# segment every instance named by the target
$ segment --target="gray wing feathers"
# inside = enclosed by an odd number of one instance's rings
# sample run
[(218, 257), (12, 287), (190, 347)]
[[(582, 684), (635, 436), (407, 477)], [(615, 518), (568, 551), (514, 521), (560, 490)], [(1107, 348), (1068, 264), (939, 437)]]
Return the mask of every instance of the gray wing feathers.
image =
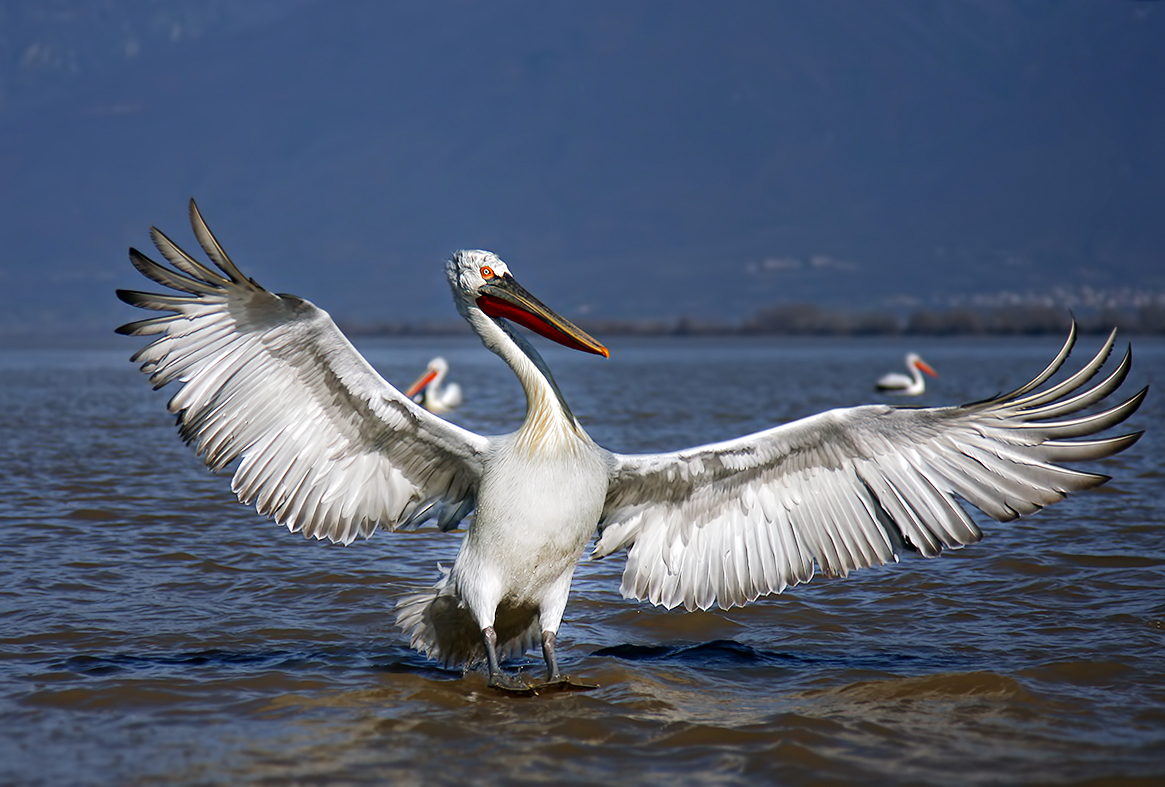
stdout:
[(119, 333), (159, 337), (133, 356), (157, 388), (177, 380), (182, 385), (167, 405), (178, 417), (180, 432), (215, 472), (239, 459), (231, 486), (241, 500), (297, 532), (344, 543), (369, 535), (380, 525), (395, 527), (434, 518), (445, 528), (470, 512), (487, 440), (426, 413), (382, 379), (339, 331), (327, 314), (302, 298), (272, 294), (238, 271), (214, 238), (191, 201), (191, 218), (197, 238), (220, 273), (194, 260), (157, 229), (151, 234), (161, 253), (178, 270), (172, 270), (131, 249), (130, 256), (135, 267), (148, 278), (184, 295), (118, 291), (126, 303), (168, 314), (121, 326)]
[(1040, 390), (1062, 366), (1076, 338), (1075, 325), (1056, 359), (1028, 385), (993, 399), (959, 407), (918, 409), (868, 406), (830, 411), (740, 439), (669, 454), (642, 456), (617, 456), (594, 556), (601, 557), (622, 548), (628, 549), (623, 594), (669, 607), (729, 608), (809, 579), (817, 569), (828, 575), (844, 575), (853, 569), (890, 562), (907, 549), (929, 556), (979, 540), (982, 532), (962, 507), (964, 501), (1002, 522), (1030, 513), (1071, 493), (1103, 483), (1107, 476), (1063, 468), (1054, 463), (1098, 459), (1126, 449), (1140, 433), (1087, 440), (1068, 439), (1092, 435), (1124, 421), (1142, 404), (1146, 390), (1101, 412), (1069, 418), (1114, 392), (1128, 375), (1132, 355), (1127, 352), (1115, 370), (1090, 389), (1083, 387), (1098, 373), (1113, 347), (1113, 335), (1085, 367), (1059, 384)]

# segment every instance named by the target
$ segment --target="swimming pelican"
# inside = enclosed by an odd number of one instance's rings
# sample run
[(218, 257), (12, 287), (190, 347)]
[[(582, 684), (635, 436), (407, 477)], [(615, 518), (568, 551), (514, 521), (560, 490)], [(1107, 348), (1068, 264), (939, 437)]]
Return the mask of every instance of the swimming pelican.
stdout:
[(1106, 476), (1061, 468), (1056, 462), (1105, 458), (1134, 444), (1140, 433), (1076, 441), (1122, 422), (1140, 406), (1146, 389), (1110, 409), (1084, 416), (1072, 415), (1115, 392), (1131, 368), (1131, 350), (1098, 384), (1086, 386), (1113, 348), (1114, 333), (1085, 368), (1055, 385), (1045, 385), (1067, 358), (1076, 338), (1075, 325), (1054, 361), (1032, 381), (1005, 395), (958, 407), (908, 408), (874, 405), (835, 409), (736, 439), (667, 453), (623, 456), (596, 445), (578, 422), (542, 358), (516, 325), (581, 351), (608, 356), (607, 348), (523, 290), (503, 261), (489, 251), (457, 251), (445, 265), (456, 308), (487, 346), (512, 367), (528, 398), (525, 419), (514, 433), (486, 438), (425, 411), (379, 376), (322, 310), (297, 296), (273, 294), (239, 271), (190, 202), (193, 231), (216, 270), (192, 258), (156, 228), (150, 237), (173, 269), (130, 249), (131, 263), (148, 278), (175, 291), (164, 295), (118, 290), (125, 303), (166, 313), (121, 326), (119, 333), (154, 337), (133, 356), (156, 387), (181, 383), (168, 405), (183, 437), (215, 472), (238, 460), (231, 485), (240, 500), (296, 532), (347, 544), (382, 527), (395, 529), (433, 520), (443, 532), (469, 521), (456, 560), (431, 589), (398, 602), (398, 622), (418, 650), (447, 664), (487, 664), (492, 687), (537, 692), (501, 669), (498, 661), (541, 643), (549, 685), (570, 685), (559, 670), (555, 645), (576, 564), (595, 533), (594, 559), (626, 549), (621, 594), (669, 608), (731, 608), (811, 579), (816, 570), (831, 576), (895, 560), (906, 549), (928, 556), (980, 540), (980, 528), (961, 507), (960, 498), (1004, 522), (1106, 481)]
[(937, 377), (937, 372), (931, 367), (918, 355), (910, 352), (905, 359), (906, 365), (912, 376), (908, 376), (897, 373), (886, 374), (878, 380), (876, 386), (877, 390), (888, 391), (906, 396), (918, 396), (925, 392), (925, 381), (920, 372), (924, 372), (930, 376)]
[(460, 386), (454, 383), (441, 387), (448, 370), (448, 364), (443, 357), (434, 357), (429, 363), (425, 372), (405, 391), (405, 396), (418, 402), (429, 411), (436, 414), (445, 414), (462, 404), (462, 394)]

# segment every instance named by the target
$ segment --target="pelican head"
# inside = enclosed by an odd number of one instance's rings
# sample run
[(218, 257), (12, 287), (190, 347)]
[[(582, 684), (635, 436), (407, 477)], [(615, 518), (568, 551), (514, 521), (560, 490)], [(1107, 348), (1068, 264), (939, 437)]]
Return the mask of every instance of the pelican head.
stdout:
[(909, 353), (906, 357), (906, 364), (909, 369), (917, 369), (933, 377), (938, 377), (938, 373), (930, 366), (916, 353)]
[(444, 358), (439, 356), (430, 360), (425, 371), (405, 392), (405, 396), (411, 399), (419, 395), (430, 385), (439, 386), (448, 372), (448, 363)]
[(480, 315), (494, 322), (504, 319), (512, 321), (564, 346), (609, 357), (608, 349), (581, 329), (543, 304), (515, 280), (506, 264), (494, 253), (482, 250), (463, 250), (455, 253), (445, 266), (458, 311), (472, 324), (479, 325)]

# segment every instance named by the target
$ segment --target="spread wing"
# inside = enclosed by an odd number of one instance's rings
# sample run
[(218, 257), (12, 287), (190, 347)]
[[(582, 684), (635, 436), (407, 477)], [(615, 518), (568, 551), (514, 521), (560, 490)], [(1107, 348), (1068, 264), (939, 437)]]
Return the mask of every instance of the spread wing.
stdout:
[(1111, 353), (1115, 332), (1092, 361), (1065, 381), (1040, 390), (1063, 364), (1076, 338), (1075, 324), (1063, 348), (1043, 373), (1016, 391), (985, 401), (956, 407), (900, 408), (878, 405), (833, 410), (738, 439), (672, 453), (634, 456), (617, 455), (594, 556), (628, 548), (622, 594), (668, 607), (729, 608), (810, 579), (816, 566), (826, 575), (845, 575), (849, 570), (894, 561), (901, 550), (914, 549), (926, 556), (977, 541), (982, 533), (961, 506), (960, 498), (1000, 521), (1010, 520), (1108, 480), (1106, 476), (1067, 469), (1055, 463), (1103, 458), (1131, 446), (1141, 433), (1076, 441), (1122, 422), (1139, 407), (1148, 389), (1109, 409), (1083, 416), (1073, 415), (1107, 397), (1121, 385), (1131, 367), (1131, 350), (1108, 376), (1091, 388), (1086, 387)]
[(194, 233), (217, 271), (195, 260), (155, 228), (150, 236), (173, 270), (131, 248), (130, 261), (144, 276), (172, 290), (165, 295), (119, 290), (117, 295), (128, 304), (167, 313), (120, 327), (118, 333), (157, 337), (133, 356), (157, 389), (175, 380), (182, 384), (167, 405), (177, 416), (180, 433), (212, 470), (219, 471), (239, 459), (231, 486), (241, 500), (296, 532), (349, 544), (357, 535), (370, 536), (379, 524), (393, 528), (434, 518), (443, 529), (454, 525), (471, 511), (489, 440), (429, 414), (386, 382), (351, 345), (326, 312), (296, 296), (272, 294), (237, 269), (211, 234), (192, 199), (190, 212)]

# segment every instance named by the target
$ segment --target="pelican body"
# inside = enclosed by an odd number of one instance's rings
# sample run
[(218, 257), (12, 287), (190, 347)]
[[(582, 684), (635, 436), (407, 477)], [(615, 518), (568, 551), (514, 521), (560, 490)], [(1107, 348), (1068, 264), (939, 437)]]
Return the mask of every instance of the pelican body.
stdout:
[(358, 353), (323, 310), (293, 295), (275, 295), (238, 271), (191, 202), (193, 233), (215, 267), (197, 261), (155, 228), (150, 235), (171, 268), (130, 249), (130, 261), (143, 275), (171, 290), (166, 294), (119, 290), (122, 301), (163, 314), (124, 325), (119, 333), (154, 337), (133, 356), (156, 387), (180, 383), (168, 406), (185, 438), (214, 472), (235, 465), (231, 487), (241, 501), (297, 533), (347, 544), (380, 528), (398, 529), (432, 521), (442, 531), (466, 524), (460, 552), (433, 587), (399, 601), (397, 621), (416, 649), (447, 664), (488, 665), (490, 684), (504, 691), (538, 692), (502, 670), (501, 661), (541, 643), (549, 686), (576, 686), (560, 673), (555, 645), (575, 567), (595, 535), (593, 559), (624, 551), (623, 596), (686, 609), (731, 608), (808, 580), (818, 571), (831, 576), (896, 560), (904, 550), (929, 556), (979, 540), (981, 532), (962, 507), (962, 500), (1004, 522), (1106, 481), (1108, 476), (1063, 468), (1057, 462), (1103, 458), (1133, 445), (1140, 433), (1080, 440), (1122, 422), (1141, 406), (1146, 390), (1097, 413), (1076, 415), (1117, 391), (1131, 367), (1131, 351), (1097, 383), (1088, 387), (1112, 350), (1115, 334), (1081, 370), (1056, 384), (1048, 384), (1075, 344), (1075, 325), (1054, 361), (1032, 381), (1005, 395), (960, 407), (900, 408), (881, 405), (836, 409), (739, 438), (668, 453), (624, 456), (597, 446), (578, 422), (542, 358), (516, 325), (580, 351), (607, 356), (607, 348), (521, 288), (504, 262), (487, 250), (458, 251), (445, 265), (455, 305), (483, 342), (513, 369), (527, 397), (526, 415), (517, 432), (484, 437), (441, 419), (384, 380)]
[(924, 372), (933, 377), (938, 377), (938, 373), (931, 367), (918, 355), (914, 353), (909, 353), (904, 360), (910, 376), (897, 373), (886, 374), (878, 380), (876, 386), (877, 390), (893, 392), (905, 396), (918, 396), (925, 392), (925, 381), (921, 373)]
[(439, 356), (430, 360), (424, 373), (405, 391), (405, 395), (422, 405), (427, 411), (440, 415), (447, 413), (460, 406), (463, 400), (461, 388), (455, 383), (443, 386), (449, 368), (446, 360)]

